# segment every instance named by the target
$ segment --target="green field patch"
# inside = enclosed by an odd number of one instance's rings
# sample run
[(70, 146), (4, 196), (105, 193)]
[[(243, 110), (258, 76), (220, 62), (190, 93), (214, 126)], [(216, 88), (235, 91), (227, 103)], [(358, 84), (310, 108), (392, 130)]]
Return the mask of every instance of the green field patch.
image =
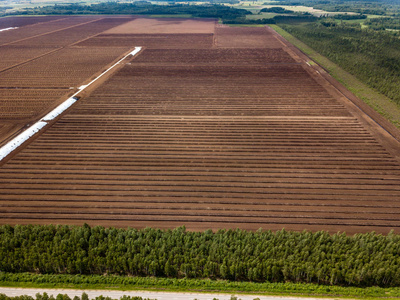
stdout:
[(364, 288), (333, 286), (299, 283), (282, 283), (264, 282), (260, 283), (252, 282), (241, 282), (225, 280), (195, 279), (183, 278), (184, 279), (166, 278), (122, 276), (108, 275), (59, 275), (23, 273), (14, 274), (8, 273), (0, 273), (0, 286), (5, 287), (38, 288), (92, 289), (113, 290), (132, 291), (139, 290), (204, 293), (216, 292), (214, 293), (268, 295), (282, 296), (315, 297), (327, 297), (361, 299), (395, 299), (400, 297), (400, 287), (388, 288), (370, 287)]

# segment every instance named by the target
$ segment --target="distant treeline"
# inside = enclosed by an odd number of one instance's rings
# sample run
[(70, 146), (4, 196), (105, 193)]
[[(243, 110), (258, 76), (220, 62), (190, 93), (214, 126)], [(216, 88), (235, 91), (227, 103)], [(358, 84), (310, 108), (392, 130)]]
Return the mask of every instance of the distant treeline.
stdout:
[(280, 24), (280, 26), (324, 56), (328, 58), (369, 86), (390, 98), (398, 104), (400, 104), (400, 40), (396, 33), (387, 33), (380, 31), (379, 32), (369, 29), (362, 29), (360, 24), (337, 23), (333, 20), (325, 19), (318, 22), (292, 25), (286, 24)]
[(278, 15), (271, 18), (255, 19), (248, 19), (244, 17), (240, 17), (232, 20), (226, 19), (224, 21), (225, 24), (278, 24), (283, 23), (288, 24), (292, 23), (311, 22), (318, 20), (318, 18), (311, 15), (292, 15), (294, 16), (286, 15)]
[(363, 24), (368, 26), (368, 28), (376, 30), (385, 30), (389, 29), (396, 30), (400, 30), (400, 19), (398, 18), (372, 18), (365, 21)]
[(332, 17), (339, 20), (352, 20), (367, 19), (367, 16), (362, 14), (336, 14), (338, 15), (333, 15)]
[[(203, 1), (212, 4), (224, 3), (231, 4), (237, 4), (241, 2), (238, 0), (206, 0), (208, 1)], [(180, 1), (174, 0), (157, 0), (160, 2), (178, 2)], [(185, 2), (198, 2), (198, 0), (185, 0)]]
[(159, 5), (155, 5), (145, 1), (139, 1), (141, 2), (127, 3), (106, 2), (97, 4), (89, 5), (74, 4), (47, 6), (41, 7), (29, 8), (17, 13), (24, 15), (56, 15), (60, 14), (65, 15), (96, 14), (123, 14), (146, 15), (161, 15), (165, 14), (170, 15), (188, 14), (194, 17), (233, 19), (239, 18), (252, 13), (246, 10), (233, 8), (228, 6), (212, 4), (206, 5), (187, 5), (181, 4)]
[(267, 12), (283, 14), (284, 13), (294, 13), (294, 11), (285, 9), (286, 8), (278, 7), (272, 7), (268, 8), (264, 8), (259, 11), (262, 12)]
[(303, 282), (338, 285), (367, 286), (400, 286), (400, 236), (392, 233), (386, 236), (378, 235), (374, 233), (353, 235), (339, 234), (331, 235), (325, 232), (288, 232), (284, 230), (275, 232), (267, 231), (248, 232), (241, 230), (220, 230), (214, 234), (211, 230), (203, 232), (187, 232), (184, 227), (165, 231), (148, 228), (143, 230), (106, 228), (101, 227), (39, 226), (29, 225), (25, 226), (0, 226), (0, 272), (30, 272), (48, 274), (110, 274), (180, 278), (198, 278), (227, 279), (236, 281), (273, 282)]
[(296, 6), (300, 5), (312, 7), (316, 9), (320, 9), (331, 12), (353, 12), (362, 14), (385, 15), (393, 9), (391, 6), (398, 6), (394, 10), (398, 9), (399, 4), (398, 0), (277, 0), (276, 4), (285, 5), (292, 5)]

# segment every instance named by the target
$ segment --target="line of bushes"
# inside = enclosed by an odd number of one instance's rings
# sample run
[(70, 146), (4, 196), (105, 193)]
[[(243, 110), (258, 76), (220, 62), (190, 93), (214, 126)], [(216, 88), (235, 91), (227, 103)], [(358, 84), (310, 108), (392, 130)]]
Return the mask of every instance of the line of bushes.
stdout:
[[(67, 294), (59, 294), (55, 297), (52, 295), (49, 296), (47, 292), (42, 294), (38, 293), (34, 297), (26, 295), (18, 296), (8, 296), (4, 294), (0, 294), (0, 300), (89, 300), (89, 296), (85, 293), (83, 293), (81, 297), (76, 296), (71, 299)], [(118, 299), (121, 300), (155, 300), (157, 299), (144, 298), (137, 296), (123, 296)], [(105, 297), (101, 295), (90, 300), (114, 300), (113, 298), (109, 297)]]
[(57, 274), (10, 273), (0, 273), (0, 286), (34, 288), (56, 288), (94, 289), (135, 290), (141, 290), (146, 289), (168, 291), (191, 292), (195, 291), (206, 292), (244, 293), (278, 295), (303, 295), (338, 297), (336, 296), (347, 297), (368, 298), (372, 297), (377, 298), (400, 297), (400, 287), (385, 288), (375, 287), (348, 287), (324, 285), (302, 283), (278, 282), (246, 282), (223, 280), (197, 279), (181, 278), (167, 278), (107, 275), (79, 275)]
[[(0, 294), (0, 300), (89, 300), (89, 296), (84, 292), (81, 297), (76, 296), (71, 299), (67, 294), (59, 294), (55, 297), (52, 295), (49, 296), (47, 292), (42, 294), (38, 293), (33, 297), (27, 295), (17, 296), (8, 296), (4, 294)], [(118, 299), (121, 300), (157, 300), (155, 299), (145, 298), (138, 296), (123, 296)], [(106, 297), (101, 295), (91, 299), (92, 300), (116, 300), (110, 297)], [(242, 300), (235, 296), (231, 296), (230, 300)], [(213, 298), (213, 300), (218, 300), (217, 298)], [(253, 300), (260, 300), (257, 298)]]

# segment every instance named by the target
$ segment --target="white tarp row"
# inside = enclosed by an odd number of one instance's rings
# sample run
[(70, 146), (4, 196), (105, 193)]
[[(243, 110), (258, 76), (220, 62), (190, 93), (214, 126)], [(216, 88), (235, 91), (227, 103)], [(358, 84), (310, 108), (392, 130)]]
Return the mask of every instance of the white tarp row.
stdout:
[(89, 83), (89, 84), (79, 87), (77, 92), (45, 116), (33, 125), (21, 133), (19, 135), (2, 147), (0, 149), (0, 161), (2, 160), (25, 142), (34, 135), (41, 129), (47, 125), (49, 121), (53, 120), (74, 104), (80, 97), (75, 97), (86, 88), (93, 83), (118, 64), (130, 55), (136, 55), (143, 47), (135, 47), (135, 49), (131, 52), (125, 56), (112, 66), (104, 72)]
[(72, 105), (79, 99), (75, 97), (70, 97), (56, 108), (45, 116), (39, 121), (50, 121), (60, 115), (67, 109)]
[(47, 125), (47, 122), (39, 121), (20, 134), (5, 145), (4, 146), (0, 148), (0, 161), (3, 159), (25, 142), (36, 133), (45, 126)]
[(134, 56), (143, 48), (141, 47), (135, 47), (135, 49), (129, 54), (133, 56)]
[(7, 27), (9, 28), (0, 29), (0, 32), (5, 31), (16, 29), (19, 27)]

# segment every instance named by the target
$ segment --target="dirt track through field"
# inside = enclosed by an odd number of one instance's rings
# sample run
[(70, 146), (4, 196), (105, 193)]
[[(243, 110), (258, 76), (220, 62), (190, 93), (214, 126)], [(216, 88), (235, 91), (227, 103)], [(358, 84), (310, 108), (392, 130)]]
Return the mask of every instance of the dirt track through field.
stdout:
[[(102, 49), (115, 47), (119, 41), (140, 41), (145, 50), (87, 97), (82, 98), (75, 107), (0, 168), (0, 223), (35, 223), (88, 224), (92, 225), (171, 228), (185, 224), (191, 230), (227, 228), (316, 230), (345, 231), (351, 233), (372, 231), (386, 233), (392, 229), (400, 232), (400, 180), (399, 143), (395, 138), (362, 112), (333, 85), (306, 63), (304, 57), (266, 28), (232, 28), (216, 25), (214, 33), (173, 33), (176, 23), (172, 22), (162, 42), (156, 26), (162, 26), (162, 20), (157, 20), (154, 32), (128, 32), (137, 19), (131, 24), (94, 36), (77, 45), (93, 51), (108, 41)], [(40, 81), (32, 85), (42, 86)], [(66, 79), (64, 85), (72, 84)]]

